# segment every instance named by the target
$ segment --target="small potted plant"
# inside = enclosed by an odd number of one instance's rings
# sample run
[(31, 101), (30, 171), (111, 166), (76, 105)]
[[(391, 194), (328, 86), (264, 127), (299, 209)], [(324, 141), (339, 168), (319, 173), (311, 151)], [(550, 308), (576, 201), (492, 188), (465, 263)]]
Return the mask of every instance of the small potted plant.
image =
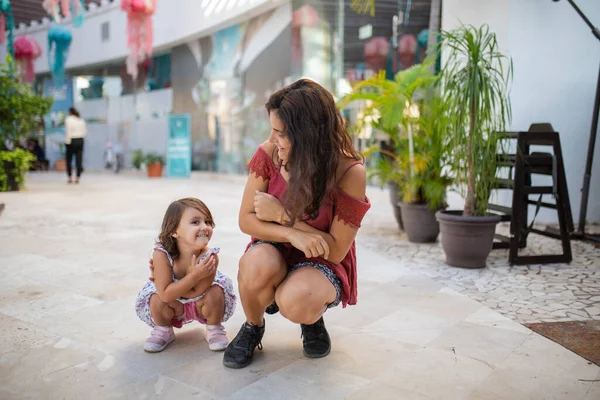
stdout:
[(486, 24), (479, 28), (463, 25), (453, 31), (442, 32), (441, 50), (448, 50), (448, 55), (442, 74), (443, 99), (447, 109), (446, 116), (448, 123), (448, 138), (451, 151), (449, 163), (459, 189), (465, 200), (464, 209), (455, 211), (441, 211), (436, 214), (441, 229), (442, 245), (448, 265), (469, 268), (485, 267), (487, 258), (492, 248), (495, 229), (501, 217), (487, 213), (490, 194), (496, 184), (496, 162), (501, 143), (500, 136), (510, 120), (509, 84), (512, 76), (512, 63), (509, 58), (500, 52), (495, 35)]
[(144, 164), (144, 157), (143, 153), (141, 149), (136, 149), (132, 154), (132, 163), (134, 167), (136, 170), (140, 170), (142, 167), (143, 162)]
[(145, 165), (146, 163), (147, 173), (148, 177), (161, 177), (162, 175), (163, 165), (165, 164), (164, 157), (157, 153), (149, 153), (144, 157)]

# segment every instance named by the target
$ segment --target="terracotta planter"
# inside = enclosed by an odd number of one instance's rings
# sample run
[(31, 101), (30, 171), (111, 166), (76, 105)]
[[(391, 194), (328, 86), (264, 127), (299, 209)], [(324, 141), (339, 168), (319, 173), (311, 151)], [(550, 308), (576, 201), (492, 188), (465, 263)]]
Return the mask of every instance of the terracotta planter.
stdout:
[(152, 163), (154, 164), (147, 165), (147, 176), (153, 178), (160, 177), (162, 176), (162, 172), (163, 166), (161, 163)]
[(59, 159), (55, 161), (55, 170), (63, 172), (66, 171), (66, 160), (64, 159)]
[(440, 225), (442, 247), (446, 255), (446, 263), (452, 266), (468, 268), (481, 268), (485, 267), (487, 258), (492, 249), (495, 230), (497, 223), (500, 222), (500, 216), (478, 216), (468, 217), (462, 216), (462, 211), (437, 211), (436, 217)]
[(436, 241), (440, 231), (439, 224), (435, 216), (435, 212), (430, 210), (427, 205), (421, 204), (399, 202), (398, 205), (400, 206), (404, 228), (410, 242), (419, 243), (431, 243)]

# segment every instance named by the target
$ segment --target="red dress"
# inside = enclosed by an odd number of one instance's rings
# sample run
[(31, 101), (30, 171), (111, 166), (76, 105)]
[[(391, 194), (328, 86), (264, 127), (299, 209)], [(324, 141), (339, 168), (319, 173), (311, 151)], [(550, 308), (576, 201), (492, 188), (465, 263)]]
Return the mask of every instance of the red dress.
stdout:
[[(329, 232), (335, 216), (337, 216), (339, 220), (356, 228), (360, 227), (360, 223), (371, 205), (367, 196), (363, 201), (358, 200), (336, 187), (330, 193), (323, 201), (316, 219), (304, 221), (309, 225), (323, 232)], [(289, 243), (281, 243), (282, 255), (289, 266), (308, 261), (317, 262), (328, 266), (340, 280), (342, 285), (342, 306), (346, 308), (346, 304), (355, 305), (357, 300), (357, 278), (355, 242), (353, 242), (347, 254), (339, 264), (335, 264), (320, 257), (307, 259), (303, 252), (295, 248)], [(281, 201), (287, 189), (287, 182), (279, 172), (279, 168), (263, 148), (259, 147), (248, 165), (249, 171), (269, 182), (267, 192)], [(251, 243), (260, 239), (253, 237)]]

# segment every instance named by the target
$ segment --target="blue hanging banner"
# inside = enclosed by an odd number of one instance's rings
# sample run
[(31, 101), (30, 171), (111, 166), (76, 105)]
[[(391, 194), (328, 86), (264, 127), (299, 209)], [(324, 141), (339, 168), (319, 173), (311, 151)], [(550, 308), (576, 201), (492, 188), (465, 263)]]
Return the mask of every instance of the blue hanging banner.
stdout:
[(191, 154), (192, 150), (191, 143), (191, 118), (190, 114), (173, 114), (169, 116), (169, 132), (167, 142), (167, 177), (189, 177), (191, 170)]

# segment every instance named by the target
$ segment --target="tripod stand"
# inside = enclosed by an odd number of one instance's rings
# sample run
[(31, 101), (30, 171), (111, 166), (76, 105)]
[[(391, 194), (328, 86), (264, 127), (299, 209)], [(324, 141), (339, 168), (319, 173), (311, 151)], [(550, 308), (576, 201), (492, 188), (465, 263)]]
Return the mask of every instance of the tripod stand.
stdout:
[[(589, 240), (596, 242), (600, 242), (600, 235), (585, 234), (585, 228), (591, 177), (595, 144), (598, 126), (600, 107), (600, 70), (599, 72), (592, 118), (592, 124), (590, 133), (582, 191), (581, 203), (578, 227), (577, 231), (572, 234), (573, 238)], [(573, 0), (567, 0), (592, 31), (593, 35), (600, 41), (600, 30), (593, 25), (590, 20), (586, 17)], [(556, 2), (560, 0), (552, 0)]]

